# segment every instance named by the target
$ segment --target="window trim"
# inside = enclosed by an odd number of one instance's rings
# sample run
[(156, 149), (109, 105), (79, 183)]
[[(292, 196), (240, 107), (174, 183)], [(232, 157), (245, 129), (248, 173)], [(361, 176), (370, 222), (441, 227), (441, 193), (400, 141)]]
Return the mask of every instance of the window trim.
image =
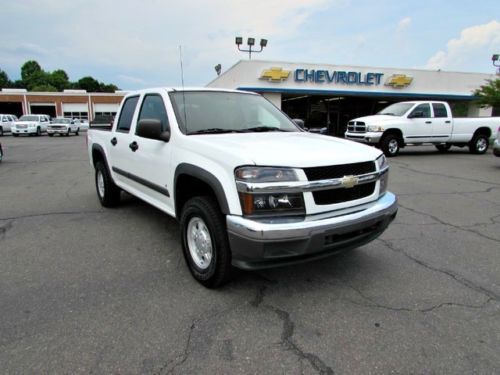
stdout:
[[(124, 100), (120, 110), (120, 114), (116, 123), (116, 127), (115, 131), (120, 133), (129, 134), (133, 124), (133, 120), (135, 112), (137, 108), (137, 105), (139, 101), (140, 95), (131, 95), (133, 96), (126, 97)], [(135, 105), (134, 111), (133, 111), (129, 129), (120, 129), (119, 126), (120, 120), (123, 114), (123, 110), (125, 107), (126, 102), (129, 100), (136, 98), (137, 98), (137, 102)]]

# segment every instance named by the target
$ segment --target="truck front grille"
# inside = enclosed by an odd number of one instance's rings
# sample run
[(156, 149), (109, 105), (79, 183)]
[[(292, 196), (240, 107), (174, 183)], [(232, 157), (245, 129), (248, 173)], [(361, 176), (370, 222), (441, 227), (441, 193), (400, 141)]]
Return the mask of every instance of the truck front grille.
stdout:
[(350, 175), (360, 175), (377, 171), (376, 170), (375, 163), (374, 161), (365, 162), (348, 164), (319, 167), (305, 168), (304, 171), (309, 181), (313, 181), (329, 179), (340, 178)]
[(348, 121), (348, 126), (347, 128), (349, 132), (354, 133), (365, 133), (366, 131), (366, 127), (365, 122), (357, 121), (350, 121), (349, 123)]
[(325, 205), (334, 204), (351, 201), (363, 198), (369, 196), (374, 193), (376, 182), (359, 185), (352, 188), (336, 189), (326, 190), (313, 192), (313, 197), (316, 205)]

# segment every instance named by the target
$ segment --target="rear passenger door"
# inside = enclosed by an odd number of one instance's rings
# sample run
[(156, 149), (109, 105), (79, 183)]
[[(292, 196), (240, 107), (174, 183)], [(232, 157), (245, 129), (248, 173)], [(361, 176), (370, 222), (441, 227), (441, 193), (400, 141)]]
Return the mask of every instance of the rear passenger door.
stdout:
[(113, 131), (107, 148), (109, 152), (110, 165), (109, 166), (112, 171), (115, 182), (121, 187), (128, 189), (133, 186), (133, 181), (126, 177), (130, 171), (130, 165), (133, 160), (133, 153), (130, 148), (130, 144), (134, 141), (131, 132), (132, 123), (136, 115), (136, 110), (139, 99), (139, 94), (125, 99), (121, 108), (117, 122)]
[(153, 119), (161, 121), (162, 131), (170, 130), (170, 124), (164, 100), (161, 93), (153, 92), (144, 95), (138, 109), (138, 115), (134, 122), (134, 134), (131, 139), (135, 146), (135, 151), (131, 152), (133, 160), (130, 164), (130, 170), (131, 176), (135, 181), (135, 187), (146, 195), (142, 198), (159, 207), (169, 213), (173, 214), (172, 196), (173, 196), (172, 186), (170, 184), (172, 174), (171, 161), (171, 154), (172, 150), (171, 141), (167, 142), (159, 140), (145, 138), (138, 136), (136, 131), (137, 125), (141, 120), (148, 119)]
[(451, 136), (452, 128), (452, 120), (451, 115), (448, 111), (444, 103), (432, 103), (433, 113), (433, 142), (445, 142), (449, 140)]

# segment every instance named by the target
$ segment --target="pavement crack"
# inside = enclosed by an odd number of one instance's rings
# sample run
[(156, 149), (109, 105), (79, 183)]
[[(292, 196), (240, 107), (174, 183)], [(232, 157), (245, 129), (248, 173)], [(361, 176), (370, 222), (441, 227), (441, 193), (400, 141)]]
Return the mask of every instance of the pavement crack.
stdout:
[(97, 214), (101, 214), (107, 212), (104, 210), (95, 210), (91, 211), (71, 211), (53, 212), (45, 213), (33, 214), (23, 215), (12, 217), (0, 218), (0, 221), (6, 221), (23, 219), (30, 218), (61, 215), (78, 215), (82, 214), (84, 215)]
[(3, 240), (5, 237), (7, 231), (11, 229), (13, 225), (13, 220), (9, 221), (5, 224), (6, 225), (0, 226), (0, 240)]
[(462, 285), (469, 289), (473, 290), (486, 296), (496, 301), (500, 301), (500, 295), (473, 282), (461, 276), (450, 270), (434, 266), (428, 263), (413, 256), (401, 249), (396, 248), (391, 242), (380, 238), (376, 240), (383, 243), (386, 247), (392, 251), (399, 253), (421, 266), (430, 270), (444, 274), (450, 277)]
[(423, 212), (414, 209), (409, 207), (405, 206), (399, 202), (399, 207), (403, 208), (413, 213), (421, 215), (426, 216), (439, 223), (440, 224), (459, 230), (471, 233), (488, 240), (496, 242), (500, 244), (500, 239), (489, 236), (482, 233), (469, 227), (463, 227), (446, 222), (439, 218), (433, 215)]
[(257, 292), (254, 298), (250, 301), (250, 305), (251, 305), (254, 307), (259, 307), (260, 305), (263, 301), (265, 294), (265, 290), (268, 288), (265, 286), (260, 286), (259, 288), (258, 286)]
[(184, 349), (183, 353), (176, 358), (176, 359), (171, 361), (165, 365), (162, 369), (160, 369), (159, 373), (162, 373), (165, 368), (166, 367), (170, 365), (174, 362), (172, 367), (167, 370), (166, 371), (167, 374), (173, 374), (176, 369), (180, 366), (186, 362), (189, 357), (190, 353), (191, 339), (194, 331), (196, 327), (196, 321), (194, 318), (191, 324), (188, 335)]

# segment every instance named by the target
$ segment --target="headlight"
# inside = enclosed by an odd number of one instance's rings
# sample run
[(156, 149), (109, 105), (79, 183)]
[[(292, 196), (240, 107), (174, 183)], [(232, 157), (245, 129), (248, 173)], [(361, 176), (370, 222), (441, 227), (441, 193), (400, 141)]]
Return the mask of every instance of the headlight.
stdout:
[(298, 181), (298, 177), (293, 169), (287, 168), (263, 167), (250, 167), (240, 167), (235, 170), (235, 178), (239, 185), (244, 188), (239, 189), (239, 196), (242, 209), (244, 215), (292, 215), (305, 214), (305, 207), (302, 193), (281, 193), (277, 192), (261, 194), (257, 193), (247, 192), (245, 188), (247, 184), (268, 184), (284, 182)]
[(381, 126), (375, 125), (371, 125), (367, 127), (367, 130), (370, 132), (383, 132), (384, 130), (385, 129)]
[(380, 184), (379, 189), (379, 195), (383, 195), (387, 190), (388, 184), (388, 179), (389, 175), (387, 159), (383, 153), (376, 161), (379, 168), (379, 172), (385, 169), (385, 173), (381, 176), (379, 180)]

